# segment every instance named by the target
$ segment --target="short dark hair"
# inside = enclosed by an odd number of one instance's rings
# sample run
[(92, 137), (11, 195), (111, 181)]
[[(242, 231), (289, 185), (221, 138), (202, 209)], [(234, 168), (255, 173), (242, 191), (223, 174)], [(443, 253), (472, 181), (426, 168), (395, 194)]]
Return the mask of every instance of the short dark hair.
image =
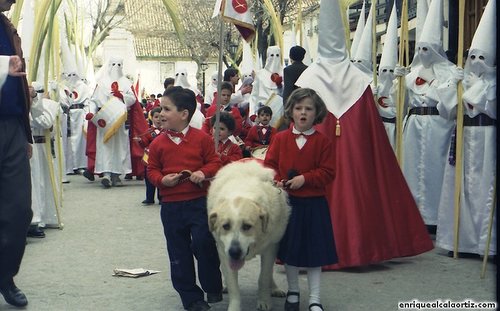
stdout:
[(164, 88), (166, 89), (170, 86), (174, 85), (175, 81), (175, 79), (170, 77), (168, 79), (167, 77), (164, 81)]
[(260, 107), (257, 111), (257, 116), (258, 116), (263, 113), (265, 114), (269, 114), (271, 117), (273, 114), (273, 113), (272, 109), (268, 106), (264, 106)]
[(238, 70), (234, 68), (227, 68), (224, 72), (223, 82), (224, 81), (230, 81), (230, 78), (235, 76), (238, 75)]
[(316, 110), (316, 116), (313, 124), (315, 125), (321, 123), (326, 116), (328, 111), (326, 106), (324, 102), (321, 98), (313, 89), (305, 88), (298, 88), (293, 91), (288, 98), (286, 105), (286, 109), (284, 115), (287, 120), (293, 120), (293, 110), (295, 105), (299, 102), (305, 98), (311, 98), (314, 103)]
[(230, 90), (232, 94), (233, 90), (233, 85), (231, 83), (227, 82), (222, 82), (221, 87), (221, 93), (222, 91), (222, 90), (227, 89), (225, 90)]
[(290, 48), (289, 55), (290, 59), (294, 60), (295, 61), (301, 61), (304, 59), (306, 52), (306, 50), (300, 46), (297, 45)]
[(159, 98), (163, 96), (161, 95), (163, 94), (159, 93), (157, 94), (157, 98)]
[[(219, 122), (225, 125), (231, 133), (234, 131), (235, 127), (235, 122), (234, 118), (231, 113), (223, 111), (221, 112), (220, 113), (220, 117)], [(212, 128), (215, 124), (216, 120), (216, 115), (214, 115), (215, 116), (212, 116), (210, 121)]]
[(154, 94), (150, 94), (150, 98), (156, 98), (156, 95)]
[(153, 108), (150, 112), (151, 116), (152, 116), (156, 113), (158, 112), (159, 114), (161, 111), (161, 107), (157, 107)]
[(163, 97), (168, 97), (176, 107), (178, 111), (187, 110), (189, 114), (188, 117), (188, 122), (190, 122), (193, 115), (197, 107), (196, 96), (192, 90), (183, 88), (179, 86), (176, 86), (169, 88), (163, 93)]

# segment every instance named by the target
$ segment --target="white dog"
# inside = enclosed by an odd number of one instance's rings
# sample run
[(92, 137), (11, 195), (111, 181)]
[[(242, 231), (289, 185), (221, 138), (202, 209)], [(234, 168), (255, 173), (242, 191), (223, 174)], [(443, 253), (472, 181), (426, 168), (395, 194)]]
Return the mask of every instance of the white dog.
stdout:
[(238, 270), (243, 267), (244, 263), (257, 255), (261, 254), (261, 267), (259, 282), (257, 309), (262, 310), (268, 310), (272, 309), (271, 295), (284, 297), (284, 292), (278, 289), (273, 278), (273, 267), (278, 249), (278, 244), (284, 233), (287, 225), (290, 212), (286, 192), (274, 186), (273, 179), (275, 172), (271, 168), (266, 168), (255, 160), (234, 162), (224, 167), (218, 172), (209, 189), (207, 206), (209, 227), (215, 238), (223, 272), (229, 295), (229, 303), (228, 310), (237, 311), (241, 309), (241, 301), (238, 283)]

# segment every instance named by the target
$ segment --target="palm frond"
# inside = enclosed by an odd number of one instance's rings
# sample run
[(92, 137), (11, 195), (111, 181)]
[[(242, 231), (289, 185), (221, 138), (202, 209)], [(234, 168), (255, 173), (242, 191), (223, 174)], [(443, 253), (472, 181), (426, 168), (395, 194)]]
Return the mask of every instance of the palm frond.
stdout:
[(17, 29), (19, 23), (20, 17), (22, 10), (24, 2), (24, 0), (19, 0), (17, 1), (16, 2), (14, 8), (12, 12), (11, 21), (12, 23), (16, 28)]
[(185, 33), (180, 17), (177, 1), (175, 0), (162, 0), (164, 5), (168, 12), (171, 19), (178, 38), (182, 42), (186, 41), (185, 40)]
[[(280, 20), (272, 3), (271, 0), (263, 0), (264, 7), (270, 19), (270, 24), (275, 41), (279, 47), (281, 51), (283, 52), (284, 47), (283, 44), (283, 29)], [(281, 61), (283, 61), (283, 53), (282, 53), (281, 54)]]

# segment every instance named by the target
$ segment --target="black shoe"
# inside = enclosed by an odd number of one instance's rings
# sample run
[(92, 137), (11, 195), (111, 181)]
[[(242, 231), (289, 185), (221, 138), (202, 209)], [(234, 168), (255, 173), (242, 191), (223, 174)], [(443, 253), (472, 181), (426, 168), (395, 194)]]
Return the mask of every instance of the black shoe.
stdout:
[(105, 176), (101, 179), (101, 183), (106, 189), (111, 188), (111, 182), (109, 178)]
[(223, 296), (222, 292), (218, 292), (220, 293), (207, 293), (207, 302), (210, 303), (215, 303), (219, 302), (223, 300)]
[(28, 301), (25, 295), (20, 289), (16, 287), (13, 281), (12, 281), (7, 284), (2, 286), (0, 286), (0, 292), (3, 296), (6, 302), (11, 305), (18, 307), (23, 307), (27, 305)]
[[(480, 258), (480, 255), (478, 254), (462, 252), (458, 252), (458, 258)], [(447, 255), (448, 257), (452, 257), (454, 256), (454, 252), (453, 251), (449, 251)]]
[(300, 294), (297, 292), (292, 292), (288, 291), (286, 295), (287, 299), (290, 296), (297, 296), (299, 300), (297, 302), (293, 303), (292, 303), (287, 300), (285, 300), (284, 310), (287, 311), (299, 311), (300, 309)]
[(95, 176), (88, 170), (86, 170), (81, 174), (90, 181), (94, 181), (95, 180)]
[(142, 201), (142, 204), (145, 205), (150, 205), (154, 204), (154, 201), (152, 201), (145, 199), (147, 200)]
[(313, 303), (309, 305), (309, 310), (311, 310), (313, 306), (314, 308), (315, 306), (321, 308), (319, 309), (324, 310), (322, 305), (318, 303)]
[(145, 177), (140, 176), (136, 176), (136, 180), (140, 181), (145, 179), (143, 178)]
[(27, 234), (28, 237), (37, 238), (45, 238), (45, 234), (42, 228), (41, 228), (37, 225), (30, 225)]
[(430, 235), (435, 235), (437, 230), (437, 226), (435, 225), (426, 225), (427, 230)]
[(210, 309), (211, 307), (205, 301), (201, 300), (202, 301), (198, 301), (191, 304), (186, 310), (191, 311), (205, 311)]
[(126, 180), (132, 180), (132, 174), (126, 174), (124, 178)]

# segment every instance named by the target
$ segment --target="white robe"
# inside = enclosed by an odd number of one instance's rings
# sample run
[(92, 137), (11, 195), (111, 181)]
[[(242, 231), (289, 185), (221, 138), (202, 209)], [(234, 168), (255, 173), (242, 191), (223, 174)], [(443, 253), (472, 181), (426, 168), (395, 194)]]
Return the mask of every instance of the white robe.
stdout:
[(417, 66), (407, 75), (405, 80), (408, 93), (408, 108), (419, 107), (437, 107), (440, 115), (406, 115), (403, 136), (403, 172), (412, 193), (419, 209), (425, 224), (430, 225), (436, 225), (445, 165), (448, 159), (450, 142), (455, 123), (453, 106), (457, 102), (456, 93), (457, 89), (456, 82), (453, 82), (451, 70), (445, 66), (437, 65), (433, 67), (435, 79), (431, 86), (427, 82), (421, 85), (416, 85), (416, 79), (421, 66)]
[[(281, 94), (281, 91), (271, 79), (272, 72), (264, 68), (258, 71), (253, 82), (253, 88), (250, 97), (250, 102), (249, 115), (257, 114), (257, 111), (261, 106), (266, 105), (272, 109), (273, 113), (270, 125), (276, 127), (278, 122), (284, 114), (283, 101)], [(269, 99), (273, 96), (272, 100)]]
[[(485, 254), (490, 214), (495, 207), (494, 196), (494, 187), (496, 179), (496, 126), (464, 126), (463, 149), (463, 172), (461, 181), (460, 202), (460, 214), (458, 251), (483, 255)], [(447, 163), (444, 176), (443, 189), (440, 202), (436, 242), (437, 246), (447, 250), (454, 250), (454, 196), (456, 167)], [(463, 100), (466, 114), (471, 118), (481, 113), (486, 114), (496, 120), (496, 80), (488, 83), (482, 79), (468, 87), (465, 80)], [(493, 220), (492, 235), (490, 246), (489, 255), (496, 255), (496, 214)]]
[[(129, 137), (128, 131), (123, 124), (113, 136), (104, 144), (105, 131), (97, 125), (96, 146), (95, 173), (99, 174), (102, 173), (127, 174), (132, 172), (131, 161)], [(91, 101), (88, 101), (88, 112), (97, 113), (98, 109), (103, 107), (113, 96), (111, 93), (111, 84), (113, 81), (108, 79), (99, 82)], [(125, 77), (118, 79), (118, 89), (122, 92), (124, 99), (124, 104), (128, 110), (135, 103), (136, 99), (131, 87), (131, 82)]]
[[(392, 83), (379, 83), (377, 86), (377, 106), (380, 116), (388, 119), (392, 119), (396, 117), (397, 88), (397, 79), (393, 79)], [(396, 135), (396, 124), (388, 122), (383, 122), (388, 137), (393, 150), (397, 147), (395, 145)], [(379, 102), (383, 102), (388, 107), (382, 107)]]
[[(48, 161), (51, 161), (54, 165), (54, 158), (47, 150), (47, 146), (50, 142), (45, 143), (33, 143), (33, 154), (30, 160), (32, 184), (32, 207), (34, 215), (32, 223), (38, 223), (42, 227), (58, 227), (59, 223), (57, 215), (56, 204), (54, 197), (59, 198), (58, 181), (55, 170), (53, 173), (54, 180), (52, 181)], [(44, 104), (36, 104), (32, 107), (31, 122), (32, 132), (33, 136), (45, 136), (46, 130), (53, 126), (59, 106), (56, 102), (51, 101)], [(53, 188), (53, 181), (56, 188)]]
[(91, 95), (88, 86), (82, 81), (78, 81), (76, 85), (72, 89), (74, 95), (72, 104), (69, 108), (69, 115), (68, 113), (70, 128), (70, 135), (67, 141), (68, 145), (67, 149), (70, 154), (70, 161), (66, 164), (67, 170), (73, 170), (87, 167), (87, 158), (85, 154), (86, 148), (86, 138), (83, 132), (85, 117), (85, 112), (83, 108), (79, 108), (75, 109), (76, 105), (84, 105)]

